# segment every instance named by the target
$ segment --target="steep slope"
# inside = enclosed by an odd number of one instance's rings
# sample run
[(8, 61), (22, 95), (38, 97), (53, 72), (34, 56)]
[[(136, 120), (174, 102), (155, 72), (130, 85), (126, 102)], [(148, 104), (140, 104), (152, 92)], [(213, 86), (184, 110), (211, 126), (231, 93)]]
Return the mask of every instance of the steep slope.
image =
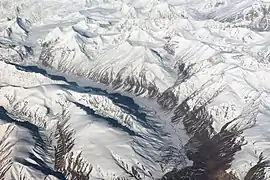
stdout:
[[(230, 171), (241, 179), (253, 172), (253, 167), (268, 160), (270, 147), (268, 131), (269, 107), (268, 103), (270, 88), (267, 83), (269, 78), (269, 1), (251, 0), (169, 0), (133, 1), (129, 0), (117, 1), (113, 0), (65, 1), (46, 0), (8, 1), (0, 1), (0, 64), (1, 100), (2, 112), (9, 117), (18, 133), (25, 132), (20, 140), (33, 138), (21, 156), (27, 158), (29, 154), (41, 140), (32, 135), (34, 130), (19, 126), (18, 122), (29, 123), (39, 129), (35, 133), (51, 139), (46, 150), (38, 150), (40, 163), (32, 159), (40, 167), (34, 170), (26, 165), (24, 168), (35, 178), (46, 176), (45, 168), (50, 169), (51, 178), (63, 176), (69, 178), (75, 174), (80, 178), (88, 176), (91, 171), (91, 178), (116, 179), (122, 177), (137, 179), (149, 179), (158, 178), (174, 168), (180, 169), (167, 174), (173, 176), (178, 173), (182, 176), (186, 173), (195, 171), (203, 177), (210, 178), (227, 178)], [(67, 170), (67, 167), (75, 167), (74, 163), (66, 164), (61, 159), (65, 158), (74, 161), (76, 155), (81, 160), (86, 174)], [(66, 148), (71, 152), (59, 153), (57, 147), (65, 138), (59, 134), (62, 130), (71, 142)], [(6, 177), (18, 174), (18, 166), (11, 166)], [(8, 156), (14, 159), (22, 152), (18, 150)], [(3, 119), (3, 131), (7, 129), (8, 123)], [(11, 139), (19, 138), (11, 133)], [(51, 162), (45, 162), (45, 158), (50, 158)], [(54, 158), (55, 154), (60, 154), (59, 158)], [(54, 174), (55, 170), (62, 173)], [(211, 147), (213, 151), (206, 151)]]
[[(164, 153), (159, 150), (166, 144), (173, 144), (168, 135), (163, 129), (162, 121), (148, 110), (146, 115), (145, 109), (141, 108), (130, 98), (116, 94), (110, 94), (102, 90), (72, 86), (68, 83), (60, 80), (54, 81), (46, 77), (39, 73), (31, 73), (27, 72), (27, 67), (21, 69), (17, 66), (0, 62), (7, 70), (4, 75), (12, 75), (12, 70), (16, 69), (16, 75), (29, 78), (22, 80), (21, 84), (12, 82), (13, 80), (8, 77), (1, 76), (2, 82), (1, 92), (2, 118), (5, 123), (1, 127), (4, 131), (8, 123), (15, 123), (13, 132), (8, 138), (12, 139), (7, 142), (15, 144), (11, 147), (10, 159), (14, 159), (11, 167), (5, 177), (9, 179), (11, 176), (17, 180), (20, 176), (25, 176), (29, 179), (40, 179), (48, 175), (60, 179), (66, 174), (56, 173), (57, 154), (59, 138), (55, 135), (62, 122), (64, 127), (72, 133), (72, 137), (74, 144), (71, 152), (76, 155), (80, 152), (83, 159), (90, 164), (93, 169), (91, 173), (91, 178), (107, 178), (128, 177), (127, 171), (132, 175), (134, 167), (139, 175), (144, 178), (159, 177), (162, 175), (162, 170), (157, 162), (162, 160), (161, 158)], [(35, 85), (31, 82), (31, 78), (39, 79), (39, 85)], [(27, 133), (25, 128), (32, 132)], [(50, 78), (57, 78), (57, 75)], [(31, 86), (27, 85), (30, 81)]]

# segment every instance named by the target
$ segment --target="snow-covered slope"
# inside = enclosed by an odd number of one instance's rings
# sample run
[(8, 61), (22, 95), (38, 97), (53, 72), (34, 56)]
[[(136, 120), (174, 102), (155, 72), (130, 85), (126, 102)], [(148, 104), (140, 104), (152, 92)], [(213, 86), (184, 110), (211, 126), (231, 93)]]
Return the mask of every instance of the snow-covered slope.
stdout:
[[(270, 87), (268, 83), (270, 78), (269, 47), (270, 28), (269, 24), (270, 2), (258, 0), (95, 0), (12, 0), (1, 0), (0, 5), (0, 89), (1, 122), (0, 145), (9, 153), (0, 155), (3, 160), (2, 169), (6, 168), (1, 179), (71, 179), (75, 177), (79, 179), (158, 179), (174, 168), (179, 169), (187, 167), (193, 170), (204, 170), (201, 177), (226, 179), (230, 171), (241, 180), (255, 172), (251, 168), (265, 161), (264, 166), (269, 166), (268, 161), (270, 146), (269, 123), (270, 107), (269, 109)], [(184, 173), (182, 171), (172, 171), (167, 175)], [(214, 151), (205, 151), (211, 147)], [(265, 173), (264, 178), (270, 178)]]

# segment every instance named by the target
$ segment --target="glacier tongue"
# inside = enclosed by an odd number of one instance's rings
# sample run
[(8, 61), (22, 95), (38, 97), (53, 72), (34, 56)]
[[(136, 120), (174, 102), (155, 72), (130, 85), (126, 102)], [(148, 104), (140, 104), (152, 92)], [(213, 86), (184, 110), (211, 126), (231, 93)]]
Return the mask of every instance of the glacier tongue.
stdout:
[[(4, 179), (61, 179), (66, 178), (71, 180), (75, 173), (77, 179), (89, 178), (94, 179), (158, 179), (168, 172), (167, 176), (196, 171), (209, 177), (227, 178), (230, 172), (240, 179), (244, 179), (256, 165), (269, 157), (270, 141), (268, 120), (270, 115), (269, 100), (270, 86), (268, 82), (270, 78), (269, 64), (270, 8), (268, 1), (254, 0), (91, 0), (23, 0), (1, 0), (0, 8), (0, 147), (7, 150), (7, 154), (0, 154), (1, 168), (6, 170)], [(212, 145), (211, 151), (205, 151)], [(174, 167), (180, 171), (171, 171)]]

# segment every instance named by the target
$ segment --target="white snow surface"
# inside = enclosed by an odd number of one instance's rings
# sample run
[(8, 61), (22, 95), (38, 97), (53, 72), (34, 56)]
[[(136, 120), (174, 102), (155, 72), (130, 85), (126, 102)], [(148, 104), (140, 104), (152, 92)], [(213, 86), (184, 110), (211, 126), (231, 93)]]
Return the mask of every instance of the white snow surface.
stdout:
[[(11, 179), (23, 169), (30, 179), (43, 179), (46, 174), (21, 162), (25, 161), (37, 164), (36, 160), (29, 157), (30, 153), (42, 160), (47, 168), (53, 168), (53, 146), (40, 149), (35, 144), (40, 140), (32, 135), (38, 132), (45, 143), (55, 127), (57, 119), (63, 107), (70, 113), (69, 125), (74, 131), (75, 144), (73, 152), (81, 152), (84, 159), (93, 165), (92, 178), (109, 179), (128, 176), (125, 172), (115, 161), (123, 161), (131, 167), (135, 165), (144, 170), (143, 179), (151, 179), (160, 177), (169, 170), (168, 167), (177, 166), (172, 162), (164, 163), (160, 161), (165, 154), (161, 149), (167, 146), (178, 148), (189, 140), (184, 130), (173, 127), (170, 123), (170, 113), (163, 110), (143, 92), (139, 97), (119, 89), (115, 92), (131, 97), (135, 101), (131, 103), (128, 111), (123, 103), (131, 99), (117, 100), (121, 97), (111, 98), (113, 91), (111, 85), (105, 86), (92, 81), (93, 74), (108, 75), (114, 80), (120, 72), (123, 79), (133, 76), (140, 80), (143, 73), (148, 83), (153, 83), (161, 93), (171, 87), (181, 102), (198, 88), (202, 90), (190, 103), (192, 107), (198, 98), (203, 102), (220, 90), (222, 90), (207, 107), (214, 117), (213, 127), (217, 132), (226, 123), (242, 114), (239, 122), (244, 128), (255, 121), (255, 125), (245, 130), (243, 134), (247, 143), (235, 156), (231, 169), (242, 179), (246, 173), (258, 160), (260, 153), (270, 158), (270, 83), (270, 51), (269, 47), (270, 29), (270, 18), (269, 1), (253, 0), (60, 0), (0, 0), (0, 103), (14, 122), (7, 121), (3, 118), (0, 122), (0, 136), (9, 125), (15, 127), (9, 138), (11, 142), (15, 142), (14, 149), (10, 155), (14, 162), (5, 179)], [(179, 85), (177, 67), (182, 63), (192, 66), (192, 76)], [(42, 124), (32, 121), (40, 118), (48, 127), (40, 127), (36, 130), (28, 129), (15, 123), (28, 121), (36, 126)], [(108, 92), (72, 86), (73, 85), (61, 78), (51, 78), (50, 73), (74, 81), (80, 85), (104, 89)], [(186, 157), (180, 166), (185, 166), (189, 163)], [(26, 70), (17, 65), (27, 66)], [(39, 70), (31, 71), (31, 67)], [(49, 180), (57, 177), (49, 176)], [(41, 71), (46, 70), (48, 74)]]

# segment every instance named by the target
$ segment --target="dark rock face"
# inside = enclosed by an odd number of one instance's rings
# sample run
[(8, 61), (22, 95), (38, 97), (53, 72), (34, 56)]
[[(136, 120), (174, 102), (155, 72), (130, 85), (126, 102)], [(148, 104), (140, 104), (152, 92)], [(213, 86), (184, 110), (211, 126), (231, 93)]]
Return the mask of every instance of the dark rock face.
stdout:
[(238, 130), (236, 125), (231, 125), (232, 121), (224, 125), (220, 132), (215, 132), (213, 128), (212, 129), (213, 117), (206, 111), (206, 106), (209, 102), (200, 106), (196, 106), (192, 108), (186, 103), (193, 97), (189, 97), (185, 100), (175, 108), (174, 115), (171, 119), (172, 123), (178, 123), (182, 122), (188, 135), (190, 136), (190, 139), (184, 148), (185, 148), (186, 154), (189, 160), (193, 161), (193, 165), (179, 170), (175, 170), (166, 174), (162, 179), (172, 180), (177, 179), (182, 180), (231, 180), (233, 177), (225, 171), (230, 167), (232, 162), (234, 158), (235, 153), (241, 150), (241, 146), (244, 145), (244, 140), (241, 136), (242, 131)]
[(120, 89), (132, 93), (136, 95), (146, 94), (150, 98), (157, 98), (160, 94), (159, 90), (155, 83), (148, 80), (146, 78), (145, 72), (141, 72), (137, 75), (131, 73), (129, 76), (124, 77), (123, 75), (127, 69), (126, 67), (122, 68), (118, 72), (114, 72), (112, 68), (109, 67), (105, 69), (100, 69), (94, 70), (96, 69), (90, 67), (84, 69), (81, 67), (76, 67), (66, 60), (67, 57), (71, 58), (71, 60), (75, 53), (67, 49), (62, 49), (62, 54), (66, 55), (60, 58), (57, 68), (53, 64), (55, 58), (54, 55), (54, 51), (59, 50), (54, 48), (55, 44), (59, 41), (56, 39), (55, 41), (42, 44), (42, 51), (39, 60), (43, 65), (52, 68), (56, 68), (62, 72), (66, 72), (71, 73), (78, 76), (81, 76), (112, 87), (115, 90)]
[(269, 170), (270, 165), (270, 161), (265, 159), (262, 154), (262, 152), (259, 157), (259, 159), (256, 165), (251, 168), (246, 175), (244, 179), (245, 180), (266, 180), (267, 178), (265, 170), (267, 167)]
[(108, 72), (108, 71), (102, 73), (98, 72), (90, 73), (89, 78), (97, 82), (110, 86), (115, 90), (120, 89), (134, 94), (138, 96), (142, 94), (147, 93), (148, 97), (153, 98), (157, 97), (160, 94), (158, 89), (154, 82), (149, 82), (146, 78), (144, 73), (140, 73), (139, 77), (138, 77), (134, 75), (130, 75), (124, 78), (122, 74), (125, 70), (125, 68), (122, 68), (115, 76), (112, 71)]
[(167, 110), (171, 110), (176, 107), (176, 104), (177, 106), (179, 99), (178, 101), (178, 96), (174, 94), (174, 93), (170, 87), (169, 89), (168, 89), (160, 95), (157, 99), (158, 104), (164, 109)]
[[(173, 86), (169, 88), (158, 96), (157, 99), (158, 104), (165, 110), (171, 111), (175, 109), (175, 108), (179, 110), (176, 111), (180, 111), (180, 110), (184, 105), (185, 101), (180, 105), (182, 106), (177, 106), (179, 103), (179, 96), (174, 92), (174, 88), (185, 82), (192, 77), (195, 73), (192, 68), (193, 68), (195, 64), (187, 65), (183, 63), (179, 62), (176, 64), (177, 74), (178, 72), (178, 77)], [(175, 120), (178, 118), (172, 118)], [(185, 109), (184, 112), (186, 112)], [(188, 98), (187, 101), (189, 100)]]
[(187, 64), (181, 63), (179, 62), (177, 65), (178, 78), (177, 79), (175, 83), (175, 85), (178, 85), (186, 81), (196, 73), (197, 72), (193, 71), (193, 68), (195, 64), (185, 65)]
[(208, 177), (203, 169), (200, 169), (192, 167), (187, 167), (180, 170), (174, 170), (164, 175), (161, 180), (207, 180)]
[[(0, 60), (10, 62), (21, 62), (26, 58), (33, 55), (33, 53), (34, 53), (32, 48), (27, 46), (20, 46), (9, 41), (0, 41)], [(2, 52), (8, 51), (12, 53), (9, 53), (8, 55), (5, 53), (2, 54)], [(12, 31), (11, 28), (10, 31)]]
[[(162, 93), (159, 90), (155, 83), (147, 80), (146, 75), (143, 71), (138, 75), (131, 74), (128, 76), (124, 76), (124, 74), (127, 69), (123, 68), (117, 72), (113, 72), (113, 69), (109, 68), (102, 70), (94, 70), (90, 68), (86, 71), (80, 71), (73, 66), (68, 66), (71, 64), (63, 64), (58, 68), (63, 72), (70, 72), (76, 75), (85, 77), (100, 83), (110, 86), (115, 90), (121, 89), (121, 90), (132, 93), (136, 95), (146, 95), (150, 98), (155, 98), (163, 110), (172, 111), (173, 115), (170, 120), (174, 124), (183, 123), (186, 132), (190, 139), (184, 147), (185, 153), (189, 160), (193, 161), (193, 165), (185, 168), (169, 172), (162, 177), (162, 180), (234, 180), (235, 177), (225, 171), (229, 169), (234, 158), (235, 153), (241, 150), (241, 148), (244, 144), (244, 139), (241, 137), (242, 131), (237, 128), (237, 125), (232, 125), (234, 122), (230, 122), (224, 125), (220, 132), (215, 132), (212, 126), (213, 122), (213, 117), (207, 111), (207, 105), (211, 102), (213, 98), (217, 96), (219, 92), (215, 93), (212, 98), (204, 103), (194, 103), (197, 105), (191, 108), (188, 103), (203, 90), (199, 89), (193, 93), (183, 101), (179, 103), (179, 96), (174, 92), (174, 88), (189, 79), (196, 73), (193, 68), (195, 64), (187, 65), (180, 63), (177, 66), (178, 77), (174, 85)], [(45, 65), (53, 67), (53, 52), (49, 44), (44, 44), (43, 50), (40, 57), (41, 62)], [(264, 168), (260, 168), (262, 163), (258, 162), (257, 166), (250, 171), (246, 180), (258, 180), (253, 178), (256, 173), (261, 175), (256, 177), (264, 177)], [(168, 148), (167, 151), (172, 153), (169, 155), (176, 155), (177, 151)], [(165, 157), (168, 159), (177, 159), (177, 158)]]
[(270, 29), (269, 20), (270, 8), (268, 5), (262, 4), (258, 4), (257, 6), (251, 7), (248, 8), (241, 12), (235, 13), (233, 15), (229, 16), (225, 15), (215, 17), (211, 15), (207, 18), (212, 18), (216, 20), (216, 21), (225, 22), (229, 22), (234, 24), (234, 26), (239, 27), (244, 27), (249, 28), (256, 31), (269, 31)]

